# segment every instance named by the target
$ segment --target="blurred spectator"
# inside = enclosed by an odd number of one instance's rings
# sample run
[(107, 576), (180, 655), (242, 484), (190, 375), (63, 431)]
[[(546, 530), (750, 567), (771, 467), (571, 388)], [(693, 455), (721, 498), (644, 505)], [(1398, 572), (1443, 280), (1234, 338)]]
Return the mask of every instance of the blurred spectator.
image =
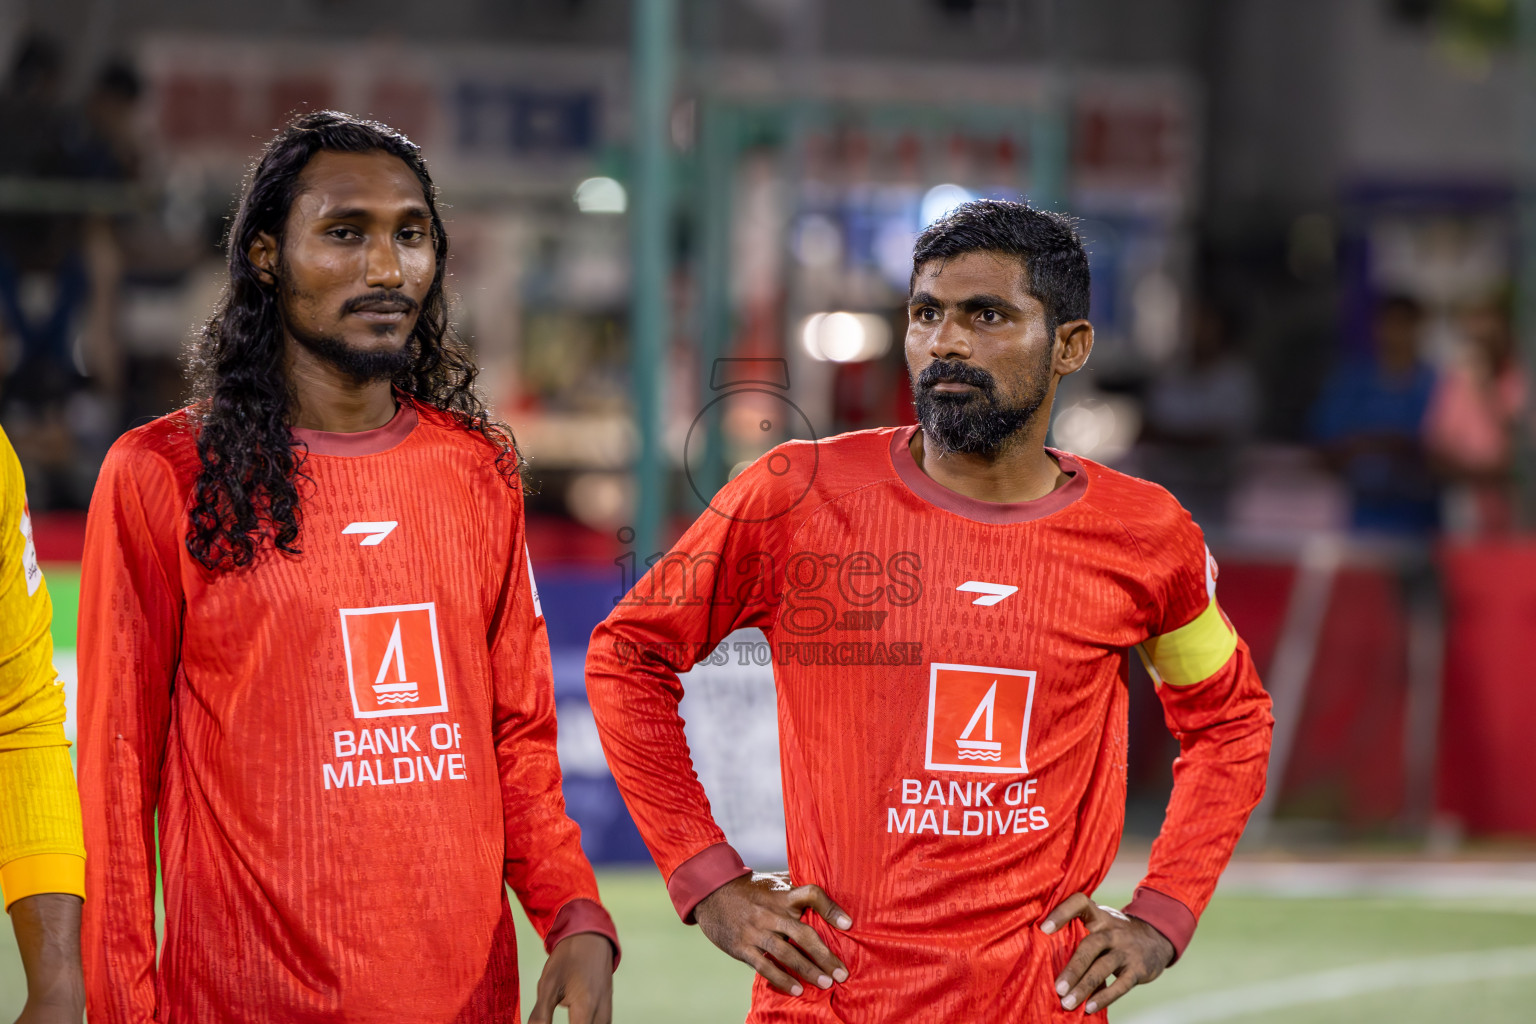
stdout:
[(1353, 498), (1352, 525), (1361, 531), (1400, 534), (1425, 534), (1438, 526), (1438, 499), (1423, 440), (1426, 418), (1435, 383), (1434, 371), (1420, 358), (1420, 339), (1425, 316), (1421, 304), (1406, 295), (1392, 295), (1378, 302), (1373, 323), (1373, 359), (1349, 359), (1332, 372), (1313, 411), (1313, 431), (1330, 466), (1342, 474)]
[(1460, 534), (1506, 533), (1512, 526), (1511, 486), (1515, 431), (1529, 386), (1527, 375), (1517, 360), (1508, 300), (1495, 300), (1472, 306), (1462, 316), (1463, 347), (1459, 359), (1442, 373), (1431, 400), (1426, 427), (1426, 442), (1436, 467), (1451, 483), (1451, 499), (1448, 503), (1447, 525)]
[[(86, 296), (87, 278), (80, 252), (80, 217), (29, 209), (25, 197), (0, 212), (0, 309), (7, 331), (15, 335), (21, 349), (15, 380), (24, 380), (27, 393), (32, 397), (55, 396), (68, 388), (73, 374), (69, 332), (71, 318)], [(0, 177), (27, 184), (76, 177), (82, 169), (77, 148), (81, 136), (59, 99), (64, 66), (58, 44), (45, 36), (31, 36), (20, 44), (4, 93), (0, 95), (0, 134), (7, 142), (0, 150)]]
[[(124, 235), (133, 233), (138, 220), (124, 213), (112, 218), (100, 214), (86, 220), (81, 251), (87, 271), (90, 300), (80, 334), (81, 361), (91, 380), (89, 403), (101, 406), (89, 419), (115, 428), (121, 404), (125, 368), (118, 321), (125, 264)], [(131, 187), (143, 176), (143, 161), (135, 126), (135, 112), (143, 88), (137, 72), (127, 63), (117, 59), (106, 64), (96, 77), (84, 105), (85, 136), (80, 153), (81, 172), (95, 180)], [(112, 428), (108, 436), (81, 438), (103, 454), (117, 432)]]
[(91, 176), (128, 181), (137, 179), (140, 174), (141, 154), (134, 123), (137, 104), (143, 89), (139, 73), (125, 60), (113, 60), (106, 65), (97, 76), (86, 102), (85, 114), (90, 133), (86, 151)]
[(1145, 441), (1141, 454), (1147, 474), (1169, 487), (1199, 523), (1209, 528), (1227, 519), (1227, 502), (1242, 447), (1251, 437), (1260, 413), (1260, 398), (1252, 366), (1238, 350), (1232, 316), (1209, 301), (1197, 308), (1189, 351), (1185, 359), (1155, 379), (1147, 393)]
[(138, 170), (126, 119), (139, 90), (137, 78), (124, 66), (109, 67), (96, 81), (85, 112), (65, 106), (60, 97), (65, 64), (57, 43), (37, 34), (20, 43), (0, 104), (0, 178), (8, 183), (0, 210), (0, 323), (12, 347), (9, 373), (0, 392), (0, 413), (34, 489), (34, 505), (40, 507), (85, 507), (100, 457), (118, 431), (117, 412), (123, 373), (116, 326), (123, 262), (110, 221), (101, 211), (92, 182), (127, 182)]

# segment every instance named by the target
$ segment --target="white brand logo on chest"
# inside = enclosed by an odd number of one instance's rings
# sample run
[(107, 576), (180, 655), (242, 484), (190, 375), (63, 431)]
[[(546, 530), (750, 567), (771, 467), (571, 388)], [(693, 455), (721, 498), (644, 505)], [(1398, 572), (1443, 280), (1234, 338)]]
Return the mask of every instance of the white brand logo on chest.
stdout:
[(359, 542), (361, 546), (375, 546), (379, 544), (395, 530), (398, 525), (398, 521), (360, 521), (351, 523), (341, 531), (343, 535), (349, 535), (362, 534), (367, 535)]
[(1018, 587), (1014, 586), (976, 581), (966, 581), (955, 588), (960, 592), (981, 594), (972, 603), (977, 606), (994, 606), (1018, 591)]

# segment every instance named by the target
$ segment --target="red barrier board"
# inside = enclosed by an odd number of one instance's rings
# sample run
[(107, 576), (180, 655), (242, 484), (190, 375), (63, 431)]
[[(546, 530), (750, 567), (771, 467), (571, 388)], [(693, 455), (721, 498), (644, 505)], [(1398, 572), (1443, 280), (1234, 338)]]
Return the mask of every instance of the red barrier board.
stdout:
[(1447, 607), (1446, 667), (1439, 748), (1438, 807), (1474, 833), (1536, 835), (1536, 797), (1531, 788), (1536, 779), (1536, 541), (1501, 541), (1466, 545), (1447, 545), (1440, 553)]

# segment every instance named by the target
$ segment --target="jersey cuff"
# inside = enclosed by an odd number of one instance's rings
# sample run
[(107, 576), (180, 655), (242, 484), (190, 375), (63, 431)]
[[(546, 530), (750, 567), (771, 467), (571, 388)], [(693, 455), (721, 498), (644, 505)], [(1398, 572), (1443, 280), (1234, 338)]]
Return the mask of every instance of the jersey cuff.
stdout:
[(667, 888), (679, 917), (686, 925), (695, 923), (693, 912), (697, 904), (717, 889), (736, 878), (751, 874), (751, 869), (746, 866), (736, 851), (726, 842), (711, 845), (681, 864), (668, 879)]
[(1196, 917), (1189, 907), (1179, 900), (1152, 889), (1143, 886), (1136, 889), (1132, 901), (1123, 908), (1123, 912), (1154, 927), (1169, 940), (1175, 951), (1172, 963), (1180, 958), (1192, 937), (1196, 926)]
[(574, 934), (591, 933), (602, 935), (611, 943), (614, 957), (613, 964), (615, 970), (622, 956), (614, 924), (608, 912), (596, 901), (584, 897), (568, 901), (557, 913), (552, 926), (544, 941), (546, 953), (551, 953), (558, 942)]
[(43, 853), (15, 859), (0, 866), (0, 886), (3, 890), (6, 911), (15, 901), (29, 896), (47, 893), (62, 893), (85, 897), (84, 873), (85, 859), (82, 855), (62, 853)]

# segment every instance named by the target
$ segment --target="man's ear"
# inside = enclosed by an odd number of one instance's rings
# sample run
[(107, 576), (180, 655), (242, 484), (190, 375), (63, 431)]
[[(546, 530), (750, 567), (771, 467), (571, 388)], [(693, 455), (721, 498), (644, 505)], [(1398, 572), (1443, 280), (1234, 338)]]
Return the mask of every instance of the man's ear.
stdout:
[(1087, 362), (1093, 346), (1094, 332), (1091, 323), (1084, 318), (1057, 325), (1052, 357), (1052, 369), (1057, 375), (1065, 376), (1078, 371)]
[(263, 283), (269, 285), (275, 284), (278, 259), (278, 242), (272, 234), (265, 232), (259, 232), (246, 253)]

